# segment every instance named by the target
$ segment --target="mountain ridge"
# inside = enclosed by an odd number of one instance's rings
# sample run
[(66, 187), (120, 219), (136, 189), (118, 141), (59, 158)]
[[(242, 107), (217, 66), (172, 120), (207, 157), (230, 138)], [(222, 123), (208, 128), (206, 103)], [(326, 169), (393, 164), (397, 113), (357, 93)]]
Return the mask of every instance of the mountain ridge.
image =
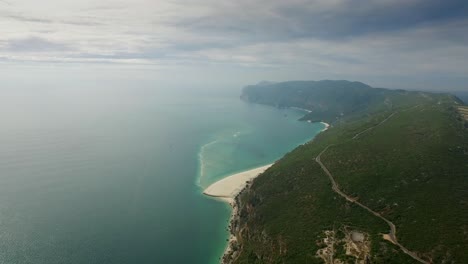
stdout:
[(395, 107), (402, 107), (406, 105), (404, 98), (408, 96), (418, 96), (436, 100), (440, 100), (444, 97), (451, 97), (451, 99), (459, 104), (464, 104), (461, 100), (454, 95), (446, 94), (440, 94), (425, 92), (400, 90), (402, 89), (393, 90), (385, 88), (374, 88), (364, 83), (356, 81), (336, 80), (323, 80), (319, 81), (292, 81), (273, 83), (267, 83), (263, 82), (260, 84), (247, 86), (243, 88), (241, 95), (242, 100), (254, 103), (263, 104), (279, 107), (296, 107), (306, 109), (312, 112), (304, 116), (303, 120), (318, 121), (324, 121), (328, 123), (334, 123), (351, 118), (357, 118), (370, 113), (391, 109)]

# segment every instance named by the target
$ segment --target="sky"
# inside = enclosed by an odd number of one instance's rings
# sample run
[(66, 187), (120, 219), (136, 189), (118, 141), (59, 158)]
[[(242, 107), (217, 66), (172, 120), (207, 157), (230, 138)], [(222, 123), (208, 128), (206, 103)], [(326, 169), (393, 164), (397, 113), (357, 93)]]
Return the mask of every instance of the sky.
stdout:
[(0, 85), (14, 85), (20, 82), (46, 82), (52, 78), (66, 82), (71, 79), (89, 81), (100, 79), (155, 81), (167, 85), (198, 85), (241, 86), (262, 81), (345, 79), (365, 82), (376, 87), (435, 90), (468, 90), (468, 2), (464, 0), (240, 0), (233, 1), (217, 0), (26, 0), (0, 0)]

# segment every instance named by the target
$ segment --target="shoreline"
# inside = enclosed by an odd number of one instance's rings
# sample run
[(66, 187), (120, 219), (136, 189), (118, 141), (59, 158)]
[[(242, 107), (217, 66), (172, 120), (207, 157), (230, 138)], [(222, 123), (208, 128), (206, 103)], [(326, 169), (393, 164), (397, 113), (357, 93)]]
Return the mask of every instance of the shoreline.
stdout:
[[(251, 181), (276, 163), (272, 163), (267, 165), (262, 166), (228, 176), (208, 186), (203, 192), (204, 195), (221, 201), (227, 203), (231, 206), (232, 210), (229, 222), (229, 236), (228, 243), (221, 258), (221, 263), (230, 263), (230, 260), (235, 259), (237, 253), (236, 252), (235, 248), (238, 248), (237, 239), (235, 235), (236, 231), (235, 231), (240, 205), (240, 201), (237, 199), (240, 193), (247, 189)], [(319, 122), (325, 126), (317, 135), (329, 129), (330, 125), (324, 122)]]
[(228, 176), (212, 184), (206, 188), (202, 193), (211, 197), (220, 198), (223, 200), (230, 199), (234, 199), (242, 190), (248, 183), (249, 181), (253, 179), (273, 165), (273, 163), (266, 165), (262, 166), (238, 173)]
[(293, 109), (308, 112), (306, 113), (310, 113), (313, 111), (304, 108), (294, 107), (290, 107), (288, 108)]
[(325, 128), (320, 131), (323, 132), (329, 129), (330, 125), (328, 123), (321, 121), (323, 122), (319, 122), (324, 125), (325, 125)]
[(234, 220), (238, 213), (239, 208), (237, 198), (239, 194), (243, 191), (252, 180), (272, 166), (275, 163), (273, 163), (245, 171), (228, 176), (208, 186), (203, 192), (204, 195), (221, 201), (229, 204), (232, 209), (229, 221), (229, 236), (227, 245), (222, 256), (222, 262), (224, 262), (224, 257), (233, 253), (233, 248), (237, 241), (233, 231)]

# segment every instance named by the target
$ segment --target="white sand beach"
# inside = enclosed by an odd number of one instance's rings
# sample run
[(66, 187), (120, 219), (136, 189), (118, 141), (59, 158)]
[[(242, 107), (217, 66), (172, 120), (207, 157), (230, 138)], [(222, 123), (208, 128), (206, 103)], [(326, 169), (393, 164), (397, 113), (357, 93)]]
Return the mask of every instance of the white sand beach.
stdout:
[(219, 198), (227, 202), (231, 203), (234, 197), (246, 186), (247, 182), (253, 179), (273, 165), (274, 164), (269, 164), (264, 166), (242, 172), (229, 176), (214, 183), (205, 189), (203, 193), (206, 195)]
[(310, 113), (313, 111), (303, 108), (295, 107), (291, 107), (289, 108), (294, 109), (307, 112)]
[(329, 124), (324, 122), (319, 122), (325, 125), (325, 127), (322, 131), (322, 132), (327, 130), (330, 126)]
[[(237, 195), (246, 187), (247, 183), (252, 180), (265, 171), (275, 163), (266, 165), (256, 168), (231, 175), (220, 180), (212, 184), (205, 189), (203, 193), (208, 196), (216, 198), (228, 203), (232, 207), (232, 211), (231, 218), (229, 222), (231, 223), (229, 227), (230, 231), (230, 235), (228, 244), (223, 255), (223, 257), (233, 252), (234, 245), (237, 243), (237, 239), (234, 233), (232, 225), (235, 218), (238, 217), (238, 205), (234, 200)], [(327, 130), (330, 126), (328, 123), (320, 122), (325, 125), (321, 132)]]
[[(218, 198), (231, 204), (233, 202), (233, 198), (245, 187), (248, 181), (252, 180), (267, 169), (273, 165), (273, 163), (267, 165), (256, 168), (235, 174), (224, 178), (212, 184), (205, 189), (203, 193), (209, 196)], [(325, 127), (322, 132), (328, 129), (330, 126), (329, 124), (324, 122), (319, 122), (325, 125)]]
[[(237, 194), (244, 189), (248, 181), (250, 181), (266, 170), (273, 165), (273, 163), (267, 165), (238, 173), (224, 178), (214, 183), (205, 189), (203, 193), (208, 196), (217, 198), (230, 204), (233, 209), (229, 223), (230, 222), (232, 224), (233, 219), (238, 213), (238, 206), (234, 200)], [(237, 243), (237, 238), (233, 235), (232, 230), (230, 225), (231, 232), (228, 244), (223, 255), (224, 257), (228, 252), (232, 252), (233, 244)]]

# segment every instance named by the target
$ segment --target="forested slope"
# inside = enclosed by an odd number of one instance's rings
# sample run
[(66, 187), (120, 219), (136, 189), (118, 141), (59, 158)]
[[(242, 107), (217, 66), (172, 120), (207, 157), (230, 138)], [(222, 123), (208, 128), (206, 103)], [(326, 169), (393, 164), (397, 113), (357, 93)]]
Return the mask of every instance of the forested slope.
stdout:
[[(322, 154), (321, 160), (333, 175), (341, 191), (395, 224), (397, 241), (428, 263), (468, 263), (468, 132), (464, 127), (454, 106), (461, 104), (457, 98), (443, 94), (411, 93), (400, 91), (398, 96), (389, 92), (381, 103), (388, 105), (380, 108), (376, 104), (373, 110), (343, 122), (336, 122), (334, 127), (316, 137), (313, 141), (294, 150), (257, 178), (238, 197), (239, 214), (233, 222), (233, 230), (239, 242), (234, 253), (225, 257), (225, 262), (231, 263), (341, 263), (353, 263), (357, 260), (361, 263), (419, 263), (383, 237), (390, 232), (389, 225), (368, 211), (345, 199), (332, 190), (331, 181), (315, 159), (328, 146), (327, 151)], [(294, 105), (305, 109), (305, 105)], [(402, 99), (395, 103), (396, 98)]]

